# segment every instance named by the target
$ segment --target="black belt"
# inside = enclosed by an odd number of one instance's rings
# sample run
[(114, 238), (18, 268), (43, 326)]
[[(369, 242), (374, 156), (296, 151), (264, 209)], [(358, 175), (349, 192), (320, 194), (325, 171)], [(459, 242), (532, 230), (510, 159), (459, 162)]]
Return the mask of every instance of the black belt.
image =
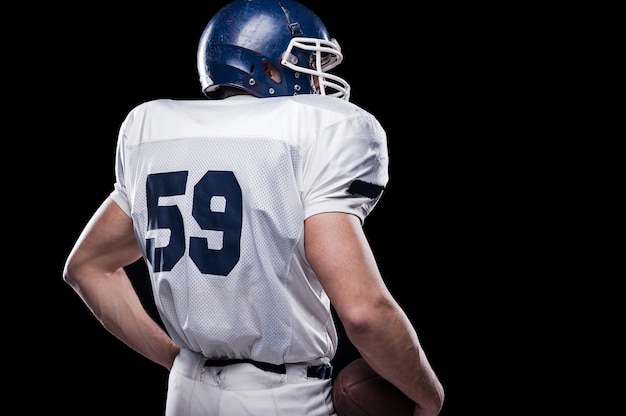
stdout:
[[(253, 365), (262, 370), (282, 374), (286, 373), (286, 364), (274, 364), (256, 361), (251, 359), (221, 359), (219, 360), (207, 360), (204, 365), (210, 367), (221, 367), (233, 364), (242, 363), (248, 363)], [(329, 363), (316, 366), (307, 366), (307, 377), (313, 377), (323, 379), (331, 379), (333, 367)]]

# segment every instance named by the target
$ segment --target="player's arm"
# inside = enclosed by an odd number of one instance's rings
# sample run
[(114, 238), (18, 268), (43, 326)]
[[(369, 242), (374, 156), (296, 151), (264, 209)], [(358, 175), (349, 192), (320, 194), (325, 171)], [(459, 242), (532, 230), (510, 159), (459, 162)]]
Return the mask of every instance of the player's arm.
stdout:
[(396, 386), (416, 403), (415, 416), (434, 416), (439, 414), (444, 401), (444, 391), (422, 348), (416, 332), (405, 313), (393, 298), (383, 281), (360, 222), (356, 216), (342, 213), (325, 213), (312, 216), (305, 221), (305, 247), (307, 258), (327, 293), (351, 341), (372, 368)]
[(112, 199), (107, 198), (90, 220), (78, 239), (66, 261), (62, 277), (78, 294), (106, 329), (130, 347), (151, 360), (170, 370), (178, 348), (166, 333), (149, 315), (141, 303), (123, 267), (137, 260), (142, 255), (133, 232), (132, 221)]

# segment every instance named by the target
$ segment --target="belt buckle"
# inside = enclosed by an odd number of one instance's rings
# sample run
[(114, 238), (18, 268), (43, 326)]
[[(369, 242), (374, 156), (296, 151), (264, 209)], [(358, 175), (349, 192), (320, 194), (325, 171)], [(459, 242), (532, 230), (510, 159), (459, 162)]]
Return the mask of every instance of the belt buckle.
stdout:
[(332, 365), (328, 364), (316, 366), (309, 366), (307, 369), (307, 377), (314, 377), (322, 379), (327, 379), (331, 378), (333, 369)]

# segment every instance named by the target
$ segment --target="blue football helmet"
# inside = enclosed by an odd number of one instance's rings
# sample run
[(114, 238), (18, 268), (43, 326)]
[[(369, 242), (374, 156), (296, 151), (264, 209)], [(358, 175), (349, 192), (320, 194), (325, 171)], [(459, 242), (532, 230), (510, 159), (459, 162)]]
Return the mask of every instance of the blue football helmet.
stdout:
[[(299, 94), (323, 94), (349, 100), (350, 86), (345, 80), (328, 72), (343, 61), (340, 45), (329, 34), (323, 22), (308, 8), (293, 0), (235, 0), (225, 6), (212, 17), (203, 31), (197, 53), (197, 66), (203, 93), (209, 98), (221, 98), (226, 95), (219, 89), (238, 88), (259, 97), (287, 96)], [(279, 80), (275, 80), (265, 72), (269, 62), (279, 73)]]

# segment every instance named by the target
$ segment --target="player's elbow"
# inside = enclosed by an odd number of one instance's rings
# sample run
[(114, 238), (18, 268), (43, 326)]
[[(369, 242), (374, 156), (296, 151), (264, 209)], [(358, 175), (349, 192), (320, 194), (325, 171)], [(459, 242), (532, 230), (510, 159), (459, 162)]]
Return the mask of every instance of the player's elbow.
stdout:
[(70, 257), (66, 262), (63, 269), (62, 273), (62, 277), (65, 282), (77, 291), (81, 290), (80, 289), (81, 283), (81, 276), (85, 274), (81, 265), (74, 258)]
[(356, 336), (362, 336), (375, 329), (375, 321), (369, 317), (367, 313), (360, 313), (357, 312), (353, 313), (345, 314), (341, 318), (342, 324), (349, 335)]
[(393, 306), (385, 302), (380, 301), (373, 303), (355, 303), (348, 308), (343, 310), (340, 316), (343, 325), (349, 337), (352, 341), (357, 343), (361, 340), (366, 343), (369, 339), (377, 337), (386, 317), (393, 313)]
[(76, 276), (72, 271), (72, 266), (70, 262), (68, 261), (65, 265), (62, 272), (62, 277), (64, 281), (64, 282), (73, 287), (76, 287), (78, 284), (78, 280), (74, 277)]

